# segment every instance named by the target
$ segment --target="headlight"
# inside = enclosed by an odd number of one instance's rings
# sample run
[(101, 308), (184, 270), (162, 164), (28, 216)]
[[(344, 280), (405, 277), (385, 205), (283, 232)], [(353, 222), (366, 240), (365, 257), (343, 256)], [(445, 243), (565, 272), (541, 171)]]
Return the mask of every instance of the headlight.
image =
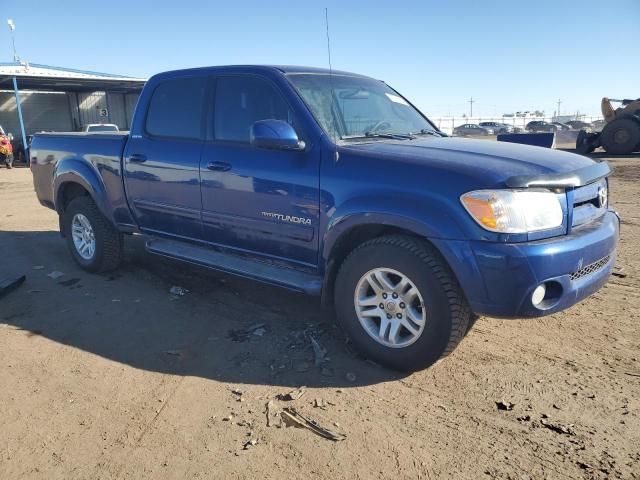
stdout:
[(522, 233), (539, 231), (561, 226), (563, 222), (563, 211), (556, 194), (547, 190), (481, 190), (467, 193), (461, 196), (461, 202), (468, 212), (480, 226), (487, 230), (502, 233)]

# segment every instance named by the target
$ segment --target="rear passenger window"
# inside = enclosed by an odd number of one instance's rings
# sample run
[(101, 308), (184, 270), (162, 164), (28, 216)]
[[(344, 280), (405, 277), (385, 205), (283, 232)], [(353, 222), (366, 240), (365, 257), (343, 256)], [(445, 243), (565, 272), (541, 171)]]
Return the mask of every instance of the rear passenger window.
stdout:
[(190, 77), (188, 78), (178, 78), (166, 81), (157, 86), (151, 98), (146, 121), (146, 132), (151, 135), (156, 136), (189, 139), (201, 139), (202, 109), (204, 104), (206, 77)]
[(244, 142), (249, 142), (251, 124), (259, 120), (272, 119), (284, 120), (293, 125), (292, 113), (287, 104), (277, 90), (265, 80), (255, 77), (228, 76), (218, 78), (216, 86), (214, 124), (214, 138), (221, 140)]

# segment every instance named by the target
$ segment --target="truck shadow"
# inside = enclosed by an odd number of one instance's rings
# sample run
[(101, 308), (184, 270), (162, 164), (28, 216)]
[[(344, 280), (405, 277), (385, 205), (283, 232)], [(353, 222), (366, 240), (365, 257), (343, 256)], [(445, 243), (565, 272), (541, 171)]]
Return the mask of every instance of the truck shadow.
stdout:
[[(0, 232), (0, 277), (26, 273), (28, 279), (19, 289), (0, 299), (0, 321), (34, 339), (41, 337), (91, 353), (135, 368), (175, 375), (194, 376), (232, 383), (290, 386), (348, 387), (396, 380), (404, 376), (373, 364), (358, 356), (345, 341), (330, 312), (322, 310), (319, 299), (150, 255), (144, 249), (143, 238), (127, 237), (125, 259), (118, 271), (94, 276), (79, 269), (71, 259), (64, 241), (57, 232)], [(172, 295), (169, 290), (175, 286), (187, 290), (184, 295)], [(318, 354), (314, 349), (312, 339), (326, 352)], [(51, 272), (63, 272), (62, 276), (54, 279)]]

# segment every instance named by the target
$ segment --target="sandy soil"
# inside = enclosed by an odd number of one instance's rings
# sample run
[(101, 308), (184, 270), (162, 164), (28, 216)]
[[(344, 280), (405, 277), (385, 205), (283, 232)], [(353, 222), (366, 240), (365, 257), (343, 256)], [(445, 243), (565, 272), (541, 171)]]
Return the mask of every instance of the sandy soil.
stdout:
[[(37, 203), (28, 169), (0, 170), (0, 275), (26, 272), (27, 282), (0, 301), (0, 479), (219, 478), (407, 478), (527, 479), (640, 478), (640, 331), (640, 249), (640, 158), (612, 159), (616, 169), (611, 188), (613, 203), (624, 218), (617, 272), (604, 289), (567, 312), (532, 321), (509, 321), (481, 318), (453, 355), (427, 370), (404, 377), (366, 362), (353, 353), (315, 299), (146, 255), (139, 237), (128, 239), (126, 262), (111, 275), (88, 275), (74, 265), (57, 230), (57, 216)], [(278, 411), (289, 406), (328, 429), (347, 435), (345, 441), (330, 441), (306, 429), (283, 427)], [(327, 362), (315, 367), (311, 337), (327, 350)], [(304, 385), (307, 391), (297, 400), (279, 400), (277, 396)], [(168, 292), (174, 284), (190, 290), (185, 296), (174, 298)], [(500, 400), (513, 405), (511, 411), (496, 408)], [(65, 274), (56, 280), (46, 276), (55, 270)], [(265, 405), (271, 400), (269, 425)]]

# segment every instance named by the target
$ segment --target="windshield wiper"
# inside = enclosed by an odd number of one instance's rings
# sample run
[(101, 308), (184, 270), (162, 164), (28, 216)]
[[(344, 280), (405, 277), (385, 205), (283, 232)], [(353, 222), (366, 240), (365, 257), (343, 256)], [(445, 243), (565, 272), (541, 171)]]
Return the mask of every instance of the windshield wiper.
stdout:
[(400, 139), (404, 140), (409, 139), (415, 139), (415, 135), (409, 134), (381, 133), (365, 132), (364, 134), (358, 135), (342, 136), (341, 139), (346, 140), (350, 139), (367, 138), (375, 138), (396, 139)]
[(444, 136), (440, 133), (434, 130), (424, 129), (420, 129), (419, 131), (415, 132), (410, 132), (409, 135), (430, 135), (439, 137)]

